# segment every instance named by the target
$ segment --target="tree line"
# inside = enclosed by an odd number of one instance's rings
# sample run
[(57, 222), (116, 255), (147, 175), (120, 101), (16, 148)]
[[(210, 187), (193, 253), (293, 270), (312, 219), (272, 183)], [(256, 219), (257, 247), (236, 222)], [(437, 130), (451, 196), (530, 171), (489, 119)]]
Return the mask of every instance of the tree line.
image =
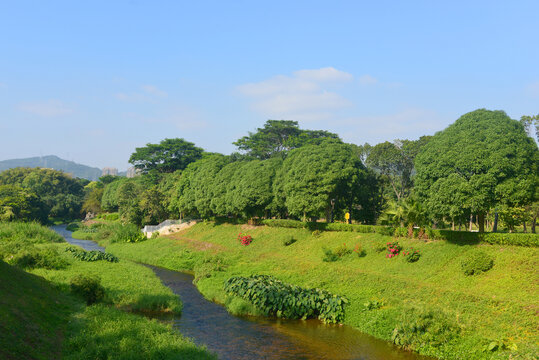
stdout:
[(84, 212), (118, 211), (123, 219), (140, 225), (182, 216), (243, 218), (276, 218), (343, 220), (347, 211), (354, 222), (373, 224), (428, 225), (455, 228), (473, 223), (483, 232), (486, 223), (490, 229), (496, 231), (500, 220), (510, 231), (527, 222), (534, 232), (538, 211), (539, 153), (536, 141), (539, 116), (523, 116), (521, 121), (512, 120), (504, 112), (480, 109), (464, 115), (448, 127), (432, 136), (422, 136), (417, 140), (397, 140), (372, 146), (367, 143), (362, 145), (346, 144), (335, 134), (321, 130), (303, 130), (296, 121), (270, 120), (262, 127), (234, 142), (239, 151), (228, 155), (207, 152), (184, 139), (168, 139), (136, 149), (129, 160), (141, 175), (131, 179), (109, 176), (84, 186), (80, 209)]

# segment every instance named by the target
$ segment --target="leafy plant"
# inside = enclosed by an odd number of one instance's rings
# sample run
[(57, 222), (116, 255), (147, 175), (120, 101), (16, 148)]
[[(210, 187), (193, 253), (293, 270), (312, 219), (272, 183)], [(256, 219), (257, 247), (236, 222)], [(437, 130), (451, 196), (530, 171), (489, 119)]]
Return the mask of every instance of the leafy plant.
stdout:
[(392, 258), (398, 256), (401, 250), (402, 250), (402, 247), (397, 240), (393, 242), (389, 242), (385, 245), (387, 245), (386, 250), (387, 248), (386, 258)]
[(361, 257), (365, 257), (367, 254), (366, 250), (358, 243), (355, 247), (353, 251), (357, 254), (357, 256), (361, 258)]
[(315, 230), (312, 232), (312, 236), (316, 238), (320, 237), (321, 235), (321, 231), (319, 230)]
[(494, 265), (494, 261), (492, 257), (484, 252), (479, 250), (468, 253), (461, 262), (461, 267), (465, 275), (470, 275), (479, 274), (487, 271), (491, 269)]
[(343, 257), (347, 255), (352, 253), (352, 250), (347, 248), (345, 243), (343, 243), (343, 245), (333, 250), (327, 248), (323, 248), (324, 255), (323, 256), (322, 260), (325, 262), (334, 262), (339, 260)]
[(68, 264), (64, 259), (60, 257), (56, 249), (52, 248), (39, 248), (32, 246), (25, 246), (20, 249), (6, 258), (7, 262), (11, 265), (21, 268), (26, 268), (30, 269), (34, 268), (57, 269), (61, 269), (66, 268)]
[(483, 352), (493, 352), (501, 350), (506, 350), (517, 351), (518, 349), (517, 345), (507, 339), (501, 339), (499, 340), (489, 341), (488, 344), (484, 345), (483, 348)]
[(234, 295), (249, 301), (268, 316), (276, 316), (281, 318), (298, 319), (317, 318), (326, 323), (343, 323), (345, 312), (344, 308), (348, 301), (347, 299), (341, 296), (334, 295), (324, 290), (318, 289), (304, 289), (300, 287), (285, 283), (271, 276), (265, 275), (258, 275), (249, 277), (232, 277), (225, 282), (224, 289), (229, 295)]
[(297, 241), (294, 237), (290, 236), (288, 237), (284, 239), (283, 238), (282, 244), (283, 242), (283, 246), (289, 246), (296, 242)]
[(73, 293), (77, 295), (82, 297), (87, 303), (89, 305), (99, 302), (103, 299), (105, 294), (105, 290), (100, 283), (101, 279), (97, 276), (79, 275), (71, 279), (70, 284), (70, 288)]
[(378, 309), (384, 305), (383, 301), (374, 300), (370, 300), (363, 304), (364, 306), (364, 310), (369, 311)]
[(252, 241), (252, 237), (249, 235), (244, 235), (241, 233), (238, 234), (238, 239), (242, 245), (246, 246), (250, 245)]
[(91, 261), (105, 260), (111, 262), (118, 262), (119, 260), (117, 257), (109, 253), (99, 251), (95, 250), (90, 251), (86, 251), (82, 249), (78, 249), (73, 247), (69, 247), (65, 249), (66, 252), (70, 252), (72, 256), (82, 261), (93, 262)]
[(411, 263), (415, 262), (419, 260), (421, 256), (421, 252), (420, 254), (419, 250), (414, 250), (414, 248), (413, 247), (408, 250), (407, 250), (402, 253), (405, 257), (405, 260), (410, 263)]

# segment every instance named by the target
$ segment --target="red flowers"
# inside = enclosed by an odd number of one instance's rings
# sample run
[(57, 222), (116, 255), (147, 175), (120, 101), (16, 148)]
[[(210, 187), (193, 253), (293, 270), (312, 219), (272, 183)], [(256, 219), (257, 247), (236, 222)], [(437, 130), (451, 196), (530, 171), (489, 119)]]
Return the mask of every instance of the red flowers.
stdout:
[(252, 241), (252, 237), (249, 235), (244, 235), (241, 233), (240, 232), (237, 239), (241, 242), (241, 244), (245, 246), (250, 245)]
[(394, 242), (388, 242), (387, 245), (387, 249), (386, 258), (392, 258), (398, 255), (402, 249), (402, 248), (398, 242), (396, 241)]

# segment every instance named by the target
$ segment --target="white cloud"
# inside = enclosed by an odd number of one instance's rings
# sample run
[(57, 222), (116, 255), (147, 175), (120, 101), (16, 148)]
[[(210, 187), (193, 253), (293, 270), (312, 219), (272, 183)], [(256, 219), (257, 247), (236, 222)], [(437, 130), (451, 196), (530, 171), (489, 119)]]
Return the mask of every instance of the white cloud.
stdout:
[(147, 94), (154, 95), (160, 97), (167, 97), (168, 95), (165, 91), (158, 89), (156, 86), (152, 85), (144, 85), (141, 87)]
[(73, 112), (73, 110), (59, 100), (52, 99), (46, 102), (24, 103), (19, 104), (19, 110), (36, 115), (44, 117), (55, 117), (69, 114)]
[(378, 83), (378, 79), (377, 79), (370, 75), (367, 74), (362, 76), (359, 79), (359, 83), (362, 85), (374, 85)]
[(163, 98), (168, 96), (167, 92), (160, 89), (153, 85), (144, 85), (140, 87), (141, 92), (126, 93), (124, 92), (114, 94), (114, 97), (119, 100), (129, 102), (152, 102), (156, 100), (156, 98)]
[(292, 76), (279, 75), (257, 83), (249, 83), (238, 86), (238, 90), (252, 101), (251, 108), (269, 118), (291, 119), (299, 121), (315, 121), (331, 117), (334, 111), (350, 106), (350, 102), (336, 92), (329, 90), (330, 83), (346, 82), (354, 79), (352, 75), (330, 67), (313, 70), (301, 70), (294, 72)]
[(353, 79), (353, 75), (336, 69), (332, 67), (325, 67), (327, 68), (314, 69), (300, 70), (293, 73), (296, 78), (304, 79), (309, 81), (322, 82), (335, 82), (350, 81)]

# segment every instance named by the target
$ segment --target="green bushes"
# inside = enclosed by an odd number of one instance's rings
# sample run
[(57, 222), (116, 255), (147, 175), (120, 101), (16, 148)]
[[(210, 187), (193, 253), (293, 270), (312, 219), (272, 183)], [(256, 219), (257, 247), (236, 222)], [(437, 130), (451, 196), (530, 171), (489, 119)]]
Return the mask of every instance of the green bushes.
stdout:
[(75, 221), (77, 222), (73, 222), (69, 223), (66, 227), (66, 230), (73, 232), (79, 230), (81, 227), (81, 222), (79, 221)]
[(110, 262), (118, 262), (119, 260), (117, 257), (109, 253), (99, 251), (95, 250), (91, 251), (86, 251), (82, 249), (78, 249), (73, 247), (69, 247), (65, 249), (66, 252), (70, 252), (72, 256), (82, 261), (87, 261), (87, 262), (103, 260)]
[(341, 323), (344, 321), (345, 311), (344, 307), (348, 302), (346, 298), (332, 294), (324, 290), (316, 289), (305, 289), (292, 285), (284, 283), (273, 277), (266, 275), (257, 275), (249, 277), (232, 277), (225, 282), (224, 289), (227, 294), (236, 296), (249, 301), (268, 316), (274, 316), (292, 319), (298, 319), (317, 318), (326, 323)]
[(484, 252), (479, 250), (476, 250), (469, 253), (465, 256), (461, 262), (461, 267), (465, 275), (472, 275), (481, 273), (489, 270), (494, 266), (494, 261), (492, 257)]
[(13, 241), (19, 241), (25, 243), (56, 243), (65, 242), (64, 238), (52, 230), (41, 225), (35, 222), (0, 222), (0, 242)]
[(345, 256), (351, 254), (352, 250), (347, 248), (345, 243), (334, 250), (323, 248), (323, 250), (324, 254), (322, 260), (325, 262), (334, 262), (339, 260)]
[(77, 275), (71, 279), (70, 284), (70, 288), (72, 292), (77, 295), (82, 297), (87, 303), (89, 305), (99, 302), (104, 299), (105, 291), (101, 283), (101, 279), (97, 276)]
[(290, 236), (287, 237), (282, 240), (283, 247), (284, 246), (289, 246), (296, 242), (297, 241), (294, 237)]
[(145, 236), (136, 225), (132, 224), (126, 224), (124, 225), (118, 224), (113, 225), (113, 230), (112, 235), (109, 240), (114, 243), (115, 242), (123, 242), (134, 243), (146, 240)]
[(62, 269), (67, 267), (68, 265), (67, 261), (60, 257), (56, 249), (47, 247), (48, 248), (38, 248), (34, 246), (27, 246), (13, 253), (6, 258), (8, 264), (22, 268), (30, 269), (34, 268), (57, 269)]
[(422, 239), (427, 239), (444, 240), (455, 243), (464, 244), (476, 244), (481, 242), (491, 244), (520, 246), (535, 247), (539, 247), (539, 234), (527, 233), (484, 233), (460, 231), (444, 230), (425, 228), (413, 228), (399, 227), (395, 228), (385, 226), (365, 225), (337, 223), (302, 222), (297, 220), (281, 219), (268, 219), (260, 221), (263, 224), (272, 227), (301, 228), (307, 229), (313, 231), (346, 231), (364, 233), (377, 233), (383, 235), (401, 237), (410, 237)]
[(115, 212), (116, 213), (103, 213), (98, 215), (97, 217), (98, 219), (102, 219), (108, 221), (115, 221), (119, 220), (119, 213)]

